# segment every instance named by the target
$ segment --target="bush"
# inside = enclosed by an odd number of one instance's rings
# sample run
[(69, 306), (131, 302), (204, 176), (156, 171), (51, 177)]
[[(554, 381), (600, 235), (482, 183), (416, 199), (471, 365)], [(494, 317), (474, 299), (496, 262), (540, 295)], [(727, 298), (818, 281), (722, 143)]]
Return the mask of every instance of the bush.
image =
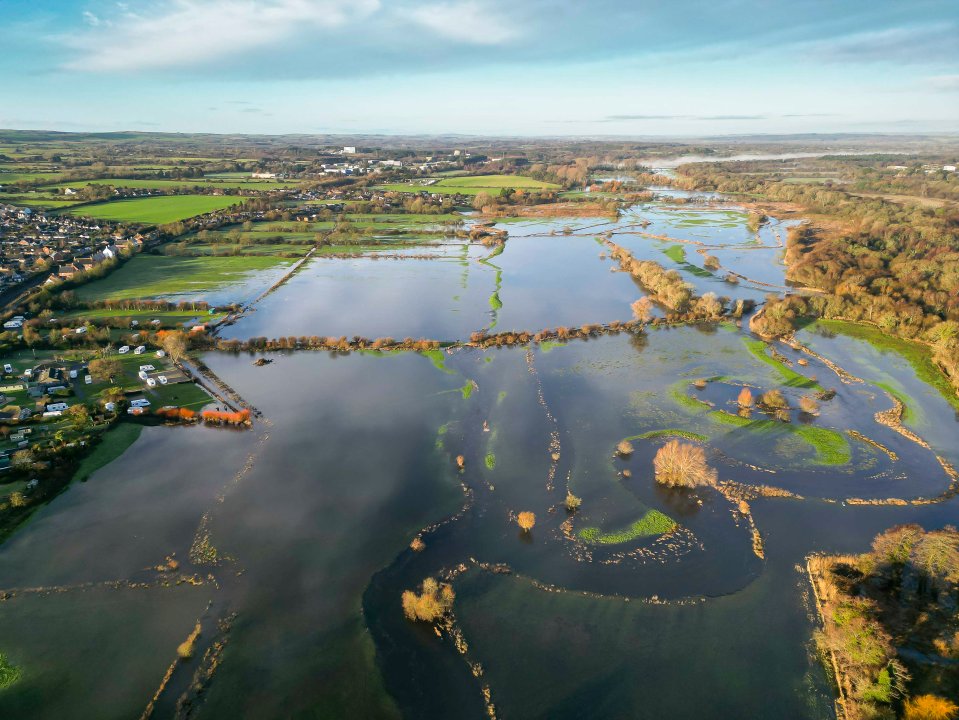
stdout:
[(582, 499), (572, 494), (568, 489), (567, 494), (565, 501), (565, 506), (568, 512), (574, 512), (579, 509), (582, 503)]
[(752, 393), (749, 388), (743, 387), (737, 398), (737, 403), (741, 409), (748, 409), (752, 407), (754, 403), (754, 398)]
[(536, 518), (534, 513), (529, 511), (523, 511), (518, 514), (517, 519), (517, 523), (522, 530), (527, 533), (535, 526)]
[(404, 614), (409, 621), (435, 622), (451, 610), (455, 595), (451, 585), (445, 583), (441, 584), (432, 578), (426, 578), (421, 585), (421, 594), (408, 590), (402, 593), (402, 603)]
[(904, 720), (952, 720), (959, 715), (959, 706), (950, 700), (933, 695), (921, 695), (910, 699), (905, 703), (903, 716)]
[(718, 477), (718, 472), (708, 466), (703, 448), (696, 445), (681, 443), (677, 440), (672, 440), (657, 451), (654, 461), (655, 476), (658, 483), (670, 486), (692, 488), (715, 484)]
[(773, 389), (763, 394), (761, 400), (761, 404), (770, 409), (784, 409), (788, 408), (788, 403), (781, 391), (777, 389)]
[(623, 457), (628, 457), (634, 452), (634, 448), (630, 441), (624, 439), (617, 444), (616, 451), (617, 454)]

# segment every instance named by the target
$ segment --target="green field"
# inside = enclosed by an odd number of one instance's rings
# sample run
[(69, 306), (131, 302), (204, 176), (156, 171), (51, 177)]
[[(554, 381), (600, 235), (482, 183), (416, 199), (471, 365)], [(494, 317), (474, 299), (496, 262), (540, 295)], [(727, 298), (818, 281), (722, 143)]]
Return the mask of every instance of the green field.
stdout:
[(191, 321), (204, 322), (215, 322), (224, 317), (223, 313), (213, 314), (200, 310), (150, 310), (103, 308), (88, 308), (69, 312), (62, 315), (58, 315), (58, 319), (69, 322), (77, 319), (92, 320), (115, 318), (128, 318), (138, 320), (141, 325), (147, 325), (153, 318), (161, 321), (161, 327), (171, 327)]
[(133, 179), (113, 178), (95, 179), (66, 182), (44, 187), (43, 190), (61, 190), (67, 188), (78, 189), (88, 185), (107, 185), (119, 188), (144, 189), (188, 188), (197, 187), (213, 187), (227, 189), (273, 190), (295, 187), (298, 182), (292, 181), (251, 180), (246, 181), (238, 180), (223, 181), (206, 178), (190, 178), (181, 180), (158, 178), (137, 178)]
[(195, 195), (175, 195), (170, 196), (124, 199), (83, 206), (61, 211), (73, 215), (112, 221), (148, 224), (161, 224), (170, 223), (230, 207), (244, 202), (243, 198), (232, 196)]
[(92, 473), (121, 456), (140, 436), (142, 429), (142, 425), (129, 423), (118, 423), (104, 433), (101, 440), (94, 448), (80, 463), (74, 475), (75, 480), (86, 480)]
[(105, 278), (83, 285), (75, 290), (78, 299), (85, 302), (113, 299), (128, 299), (158, 297), (181, 293), (202, 292), (233, 282), (243, 281), (248, 273), (290, 264), (292, 260), (262, 256), (220, 257), (175, 257), (144, 255), (134, 257)]
[(444, 194), (456, 194), (475, 195), (482, 192), (496, 193), (505, 188), (536, 190), (549, 189), (557, 189), (561, 186), (518, 175), (487, 175), (483, 176), (470, 176), (446, 177), (432, 184), (391, 184), (382, 186), (383, 190), (398, 192), (410, 192), (414, 193), (425, 192)]

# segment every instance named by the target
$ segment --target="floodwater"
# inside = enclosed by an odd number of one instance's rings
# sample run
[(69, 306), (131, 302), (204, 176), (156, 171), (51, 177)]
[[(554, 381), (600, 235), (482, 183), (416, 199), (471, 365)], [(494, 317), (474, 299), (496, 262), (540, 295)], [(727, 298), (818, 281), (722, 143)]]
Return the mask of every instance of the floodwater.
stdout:
[[(500, 718), (832, 718), (832, 693), (810, 646), (815, 623), (801, 566), (808, 552), (863, 552), (875, 534), (902, 521), (937, 527), (955, 518), (958, 501), (945, 495), (951, 481), (935, 455), (957, 464), (956, 414), (901, 361), (846, 337), (802, 332), (799, 339), (865, 380), (846, 384), (823, 362), (785, 346), (756, 347), (744, 331), (729, 323), (492, 350), (461, 348), (440, 354), (287, 352), (268, 354), (273, 363), (257, 368), (252, 354), (207, 353), (202, 360), (261, 413), (251, 431), (150, 427), (122, 457), (61, 494), (0, 548), (0, 651), (23, 671), (21, 680), (0, 694), (0, 717), (75, 718), (488, 717), (490, 702)], [(663, 253), (670, 244), (628, 233), (638, 217), (650, 220), (649, 230), (728, 249), (733, 267), (778, 278), (777, 223), (750, 234), (736, 210), (649, 205), (617, 220), (513, 221), (502, 253), (479, 247), (448, 248), (436, 259), (316, 258), (227, 331), (231, 337), (325, 334), (459, 339), (480, 328), (529, 329), (625, 319), (642, 289), (614, 267), (595, 238), (611, 229), (613, 241), (676, 267), (708, 288), (729, 283), (697, 274)], [(721, 480), (794, 494), (750, 500), (765, 557), (755, 554), (749, 521), (719, 491), (666, 491), (653, 481), (652, 456), (677, 431), (697, 434)], [(404, 619), (399, 596), (429, 577), (450, 578), (456, 593), (453, 624), (442, 632)], [(834, 388), (815, 416), (791, 413), (787, 424), (755, 411), (740, 422), (734, 400), (744, 385), (757, 394), (779, 388), (794, 409), (802, 396)], [(933, 445), (926, 450), (873, 418), (892, 403), (879, 382), (916, 401), (907, 424)], [(178, 661), (177, 650), (199, 623), (193, 657)], [(513, 520), (518, 511), (535, 512), (536, 524), (528, 535)], [(929, 504), (892, 506), (848, 502), (921, 498)], [(583, 500), (574, 515), (563, 507), (567, 489)], [(625, 458), (614, 451), (624, 437), (636, 448)], [(408, 544), (419, 535), (426, 547), (415, 553)], [(702, 261), (689, 244), (685, 263)]]

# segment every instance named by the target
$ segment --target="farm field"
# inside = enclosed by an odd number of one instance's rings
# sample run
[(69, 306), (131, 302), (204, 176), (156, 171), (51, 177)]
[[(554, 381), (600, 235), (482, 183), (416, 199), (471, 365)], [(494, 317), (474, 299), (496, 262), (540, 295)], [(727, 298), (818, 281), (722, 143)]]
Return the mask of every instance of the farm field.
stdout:
[(165, 224), (242, 204), (243, 198), (231, 196), (195, 195), (176, 195), (116, 200), (84, 206), (63, 211), (69, 214), (111, 221), (144, 224)]
[(298, 183), (294, 180), (284, 181), (257, 180), (253, 179), (245, 181), (235, 180), (219, 180), (206, 177), (181, 179), (111, 178), (71, 181), (43, 187), (45, 191), (62, 190), (67, 188), (78, 189), (88, 185), (105, 185), (121, 188), (144, 189), (163, 189), (176, 188), (209, 187), (227, 189), (261, 190), (266, 191), (296, 187)]
[(485, 176), (467, 176), (445, 177), (434, 183), (388, 184), (381, 186), (386, 191), (418, 193), (423, 192), (442, 194), (452, 194), (475, 195), (481, 192), (494, 193), (505, 188), (536, 190), (553, 189), (559, 189), (559, 185), (541, 181), (518, 175), (487, 175)]

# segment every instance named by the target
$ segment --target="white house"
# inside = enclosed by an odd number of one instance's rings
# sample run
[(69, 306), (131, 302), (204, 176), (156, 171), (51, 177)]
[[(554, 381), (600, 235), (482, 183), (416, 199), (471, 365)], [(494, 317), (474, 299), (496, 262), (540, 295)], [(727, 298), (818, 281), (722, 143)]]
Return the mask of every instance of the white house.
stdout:
[(146, 349), (145, 345), (140, 345), (135, 348), (134, 352), (137, 356), (143, 354)]
[(124, 345), (119, 348), (118, 353), (121, 354), (125, 354), (129, 353), (130, 349), (129, 345)]
[(59, 402), (55, 403), (51, 403), (46, 405), (46, 410), (49, 412), (61, 412), (65, 410), (69, 407), (67, 403), (63, 402)]

